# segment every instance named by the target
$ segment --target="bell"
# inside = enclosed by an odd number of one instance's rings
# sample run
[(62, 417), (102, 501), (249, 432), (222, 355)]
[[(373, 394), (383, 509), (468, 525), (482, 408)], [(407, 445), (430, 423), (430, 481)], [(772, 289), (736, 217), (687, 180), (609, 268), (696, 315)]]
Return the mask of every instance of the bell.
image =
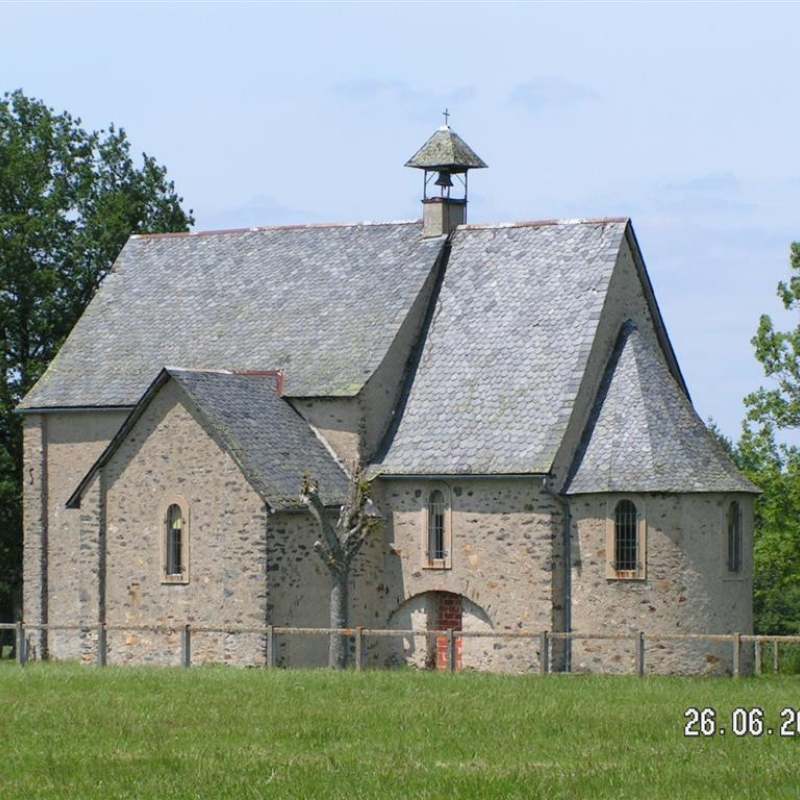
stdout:
[(443, 170), (439, 172), (437, 180), (435, 181), (435, 185), (442, 187), (452, 187), (453, 185), (450, 176), (450, 172)]

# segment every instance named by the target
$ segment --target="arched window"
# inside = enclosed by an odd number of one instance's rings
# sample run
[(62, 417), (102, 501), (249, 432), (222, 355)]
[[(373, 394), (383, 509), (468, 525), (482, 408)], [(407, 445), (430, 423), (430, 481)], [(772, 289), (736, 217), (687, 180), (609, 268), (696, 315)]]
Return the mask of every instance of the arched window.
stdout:
[(185, 572), (184, 554), (185, 534), (184, 530), (185, 526), (182, 510), (179, 505), (173, 503), (168, 508), (166, 518), (166, 550), (165, 569), (168, 577), (178, 576), (182, 577)]
[(449, 557), (447, 546), (446, 523), (446, 504), (444, 494), (439, 490), (434, 490), (428, 495), (427, 514), (427, 554), (429, 565), (442, 565)]
[(638, 516), (635, 504), (629, 500), (621, 500), (616, 504), (614, 520), (614, 546), (615, 568), (617, 572), (636, 572), (639, 568)]
[(727, 519), (727, 565), (730, 572), (740, 572), (742, 568), (742, 517), (740, 505), (738, 501), (733, 501), (729, 504)]

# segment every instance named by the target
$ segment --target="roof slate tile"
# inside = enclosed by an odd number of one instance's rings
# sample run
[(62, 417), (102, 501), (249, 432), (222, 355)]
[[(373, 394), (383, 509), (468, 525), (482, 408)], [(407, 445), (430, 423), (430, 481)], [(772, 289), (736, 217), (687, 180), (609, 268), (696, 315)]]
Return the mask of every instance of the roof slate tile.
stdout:
[(414, 223), (261, 229), (223, 233), (132, 237), (50, 367), (20, 405), (21, 409), (80, 406), (133, 406), (164, 365), (175, 363), (194, 368), (246, 370), (281, 369), (286, 373), (285, 394), (295, 396), (351, 395), (357, 393), (379, 364), (435, 264), (443, 239), (421, 239), (421, 224)]
[(708, 430), (671, 374), (661, 353), (629, 322), (624, 326), (608, 366), (582, 443), (579, 449), (565, 490), (566, 494), (606, 492), (759, 492), (757, 488), (740, 473), (727, 454)]
[(319, 484), (321, 498), (328, 504), (342, 503), (347, 498), (349, 486), (347, 475), (323, 442), (287, 401), (276, 394), (274, 380), (266, 377), (168, 368), (169, 375), (183, 388), (212, 427), (236, 457), (244, 474), (273, 509), (300, 508), (299, 497), (303, 475), (308, 472)]
[(419, 363), (396, 434), (372, 469), (384, 474), (488, 474), (548, 472), (559, 446), (599, 318), (600, 308), (627, 222), (618, 220), (514, 227), (467, 227), (456, 230), (446, 273)]

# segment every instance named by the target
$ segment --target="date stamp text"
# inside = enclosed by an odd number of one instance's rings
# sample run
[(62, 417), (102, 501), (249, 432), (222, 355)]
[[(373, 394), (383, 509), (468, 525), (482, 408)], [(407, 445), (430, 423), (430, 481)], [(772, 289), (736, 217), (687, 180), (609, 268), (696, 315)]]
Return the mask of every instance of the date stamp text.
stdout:
[(707, 737), (722, 736), (728, 734), (737, 737), (751, 737), (774, 736), (789, 738), (800, 737), (800, 709), (786, 707), (781, 710), (777, 719), (769, 719), (767, 713), (759, 707), (746, 708), (737, 706), (728, 714), (721, 714), (711, 707), (700, 708), (691, 706), (684, 713), (684, 737)]

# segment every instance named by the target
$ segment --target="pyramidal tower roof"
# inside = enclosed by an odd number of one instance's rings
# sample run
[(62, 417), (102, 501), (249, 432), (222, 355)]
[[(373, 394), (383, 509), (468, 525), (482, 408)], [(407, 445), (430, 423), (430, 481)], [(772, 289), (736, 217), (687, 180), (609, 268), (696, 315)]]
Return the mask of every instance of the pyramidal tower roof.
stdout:
[(420, 149), (406, 162), (405, 166), (419, 169), (434, 170), (446, 169), (453, 173), (460, 170), (485, 168), (488, 166), (470, 147), (464, 140), (447, 125), (439, 127)]

